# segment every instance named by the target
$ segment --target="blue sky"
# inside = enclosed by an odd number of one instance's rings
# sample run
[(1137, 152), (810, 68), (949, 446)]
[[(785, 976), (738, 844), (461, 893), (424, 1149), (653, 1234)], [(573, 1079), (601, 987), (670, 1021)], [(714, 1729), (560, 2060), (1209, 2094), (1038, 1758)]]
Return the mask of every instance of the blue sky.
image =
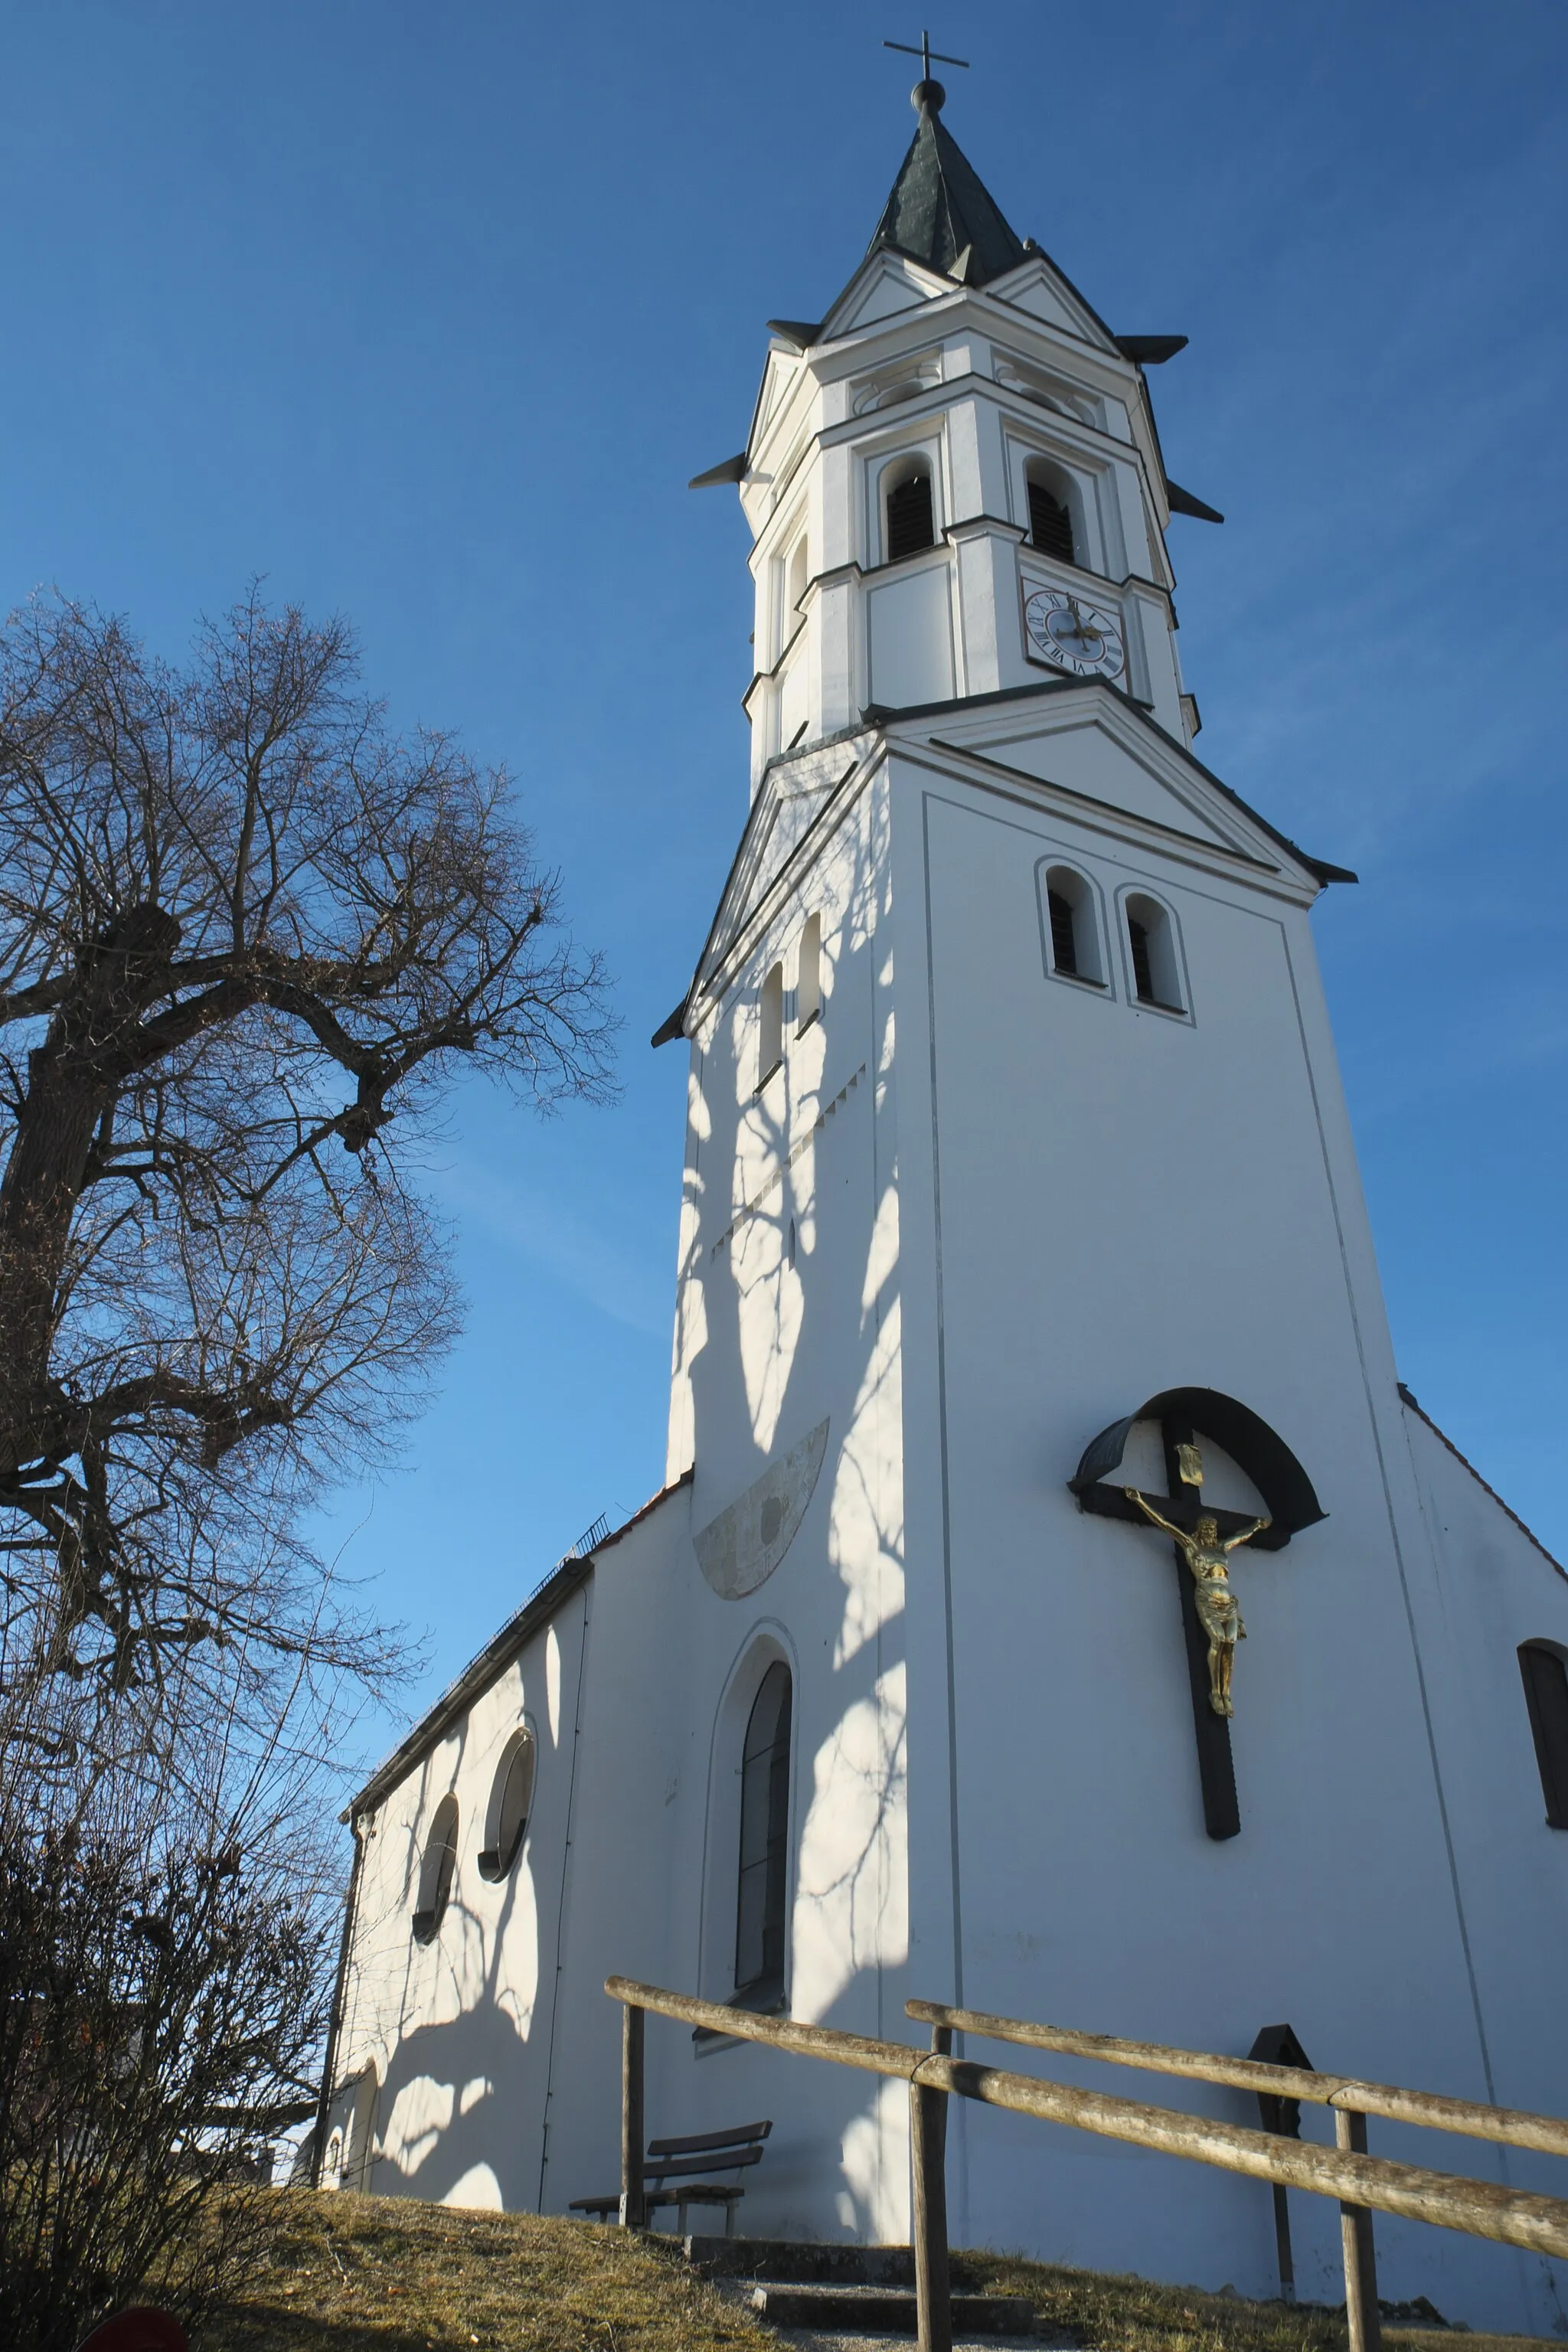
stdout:
[[(477, 1089), (457, 1099), (431, 1181), (458, 1231), (468, 1326), (402, 1474), (334, 1518), (380, 1606), (431, 1635), (412, 1706), (441, 1685), (595, 1515), (624, 1516), (661, 1480), (685, 1059), (645, 1045), (688, 979), (745, 811), (746, 539), (733, 498), (683, 486), (743, 441), (771, 315), (816, 318), (858, 262), (910, 133), (910, 63), (880, 47), (920, 31), (886, 5), (538, 10), (492, 0), (274, 0), (262, 11), (219, 0), (0, 5), (0, 203), (6, 226), (0, 356), (0, 602), (48, 582), (120, 610), (172, 655), (258, 571), (273, 594), (357, 624), (370, 686), (515, 770), (581, 937), (607, 950), (626, 1021), (621, 1105), (539, 1124)], [(932, 38), (966, 58), (944, 117), (1020, 234), (1037, 236), (1119, 331), (1185, 331), (1192, 348), (1152, 379), (1171, 472), (1230, 520), (1173, 526), (1185, 672), (1203, 707), (1205, 759), (1289, 835), (1363, 877), (1315, 917), (1403, 1375), (1472, 1460), (1561, 1555), (1568, 1552), (1563, 1459), (1568, 848), (1563, 751), (1567, 16), (1555, 0), (1274, 6), (1126, 0), (1114, 11), (954, 0)]]

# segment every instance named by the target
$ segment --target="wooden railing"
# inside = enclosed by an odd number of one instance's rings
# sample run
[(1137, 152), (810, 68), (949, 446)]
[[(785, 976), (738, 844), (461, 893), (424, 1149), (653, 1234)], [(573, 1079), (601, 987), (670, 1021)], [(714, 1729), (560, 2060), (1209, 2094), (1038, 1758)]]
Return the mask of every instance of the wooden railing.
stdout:
[[(1568, 2154), (1568, 2122), (1292, 2068), (1067, 2031), (918, 2000), (906, 2003), (909, 2014), (932, 2029), (931, 2051), (787, 2019), (765, 2017), (613, 1976), (605, 1993), (624, 2004), (621, 2221), (628, 2227), (646, 2225), (642, 2169), (644, 2016), (650, 2011), (730, 2036), (907, 2081), (910, 2086), (912, 2184), (911, 2223), (921, 2352), (952, 2352), (944, 2160), (946, 2102), (953, 2095), (1341, 2201), (1350, 2352), (1379, 2352), (1380, 2336), (1371, 2213), (1378, 2210), (1552, 2256), (1568, 2256), (1568, 2201), (1367, 2155), (1367, 2115), (1556, 2154)], [(1337, 2146), (1332, 2148), (952, 2058), (952, 2037), (958, 2032), (1327, 2105), (1335, 2113)]]

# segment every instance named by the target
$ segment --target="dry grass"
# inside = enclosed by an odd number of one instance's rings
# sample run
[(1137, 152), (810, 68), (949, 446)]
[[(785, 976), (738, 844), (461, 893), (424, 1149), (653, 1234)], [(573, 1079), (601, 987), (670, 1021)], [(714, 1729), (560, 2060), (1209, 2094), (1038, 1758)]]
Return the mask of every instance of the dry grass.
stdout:
[(277, 2190), (277, 2218), (270, 2261), (238, 2302), (205, 2322), (194, 2335), (194, 2352), (470, 2352), (476, 2345), (509, 2352), (776, 2352), (776, 2339), (689, 2274), (675, 2253), (613, 2230), (548, 2217), (470, 2211), (395, 2199)]
[[(1016, 2257), (975, 2253), (953, 2256), (953, 2280), (973, 2289), (1030, 2296), (1043, 2329), (1069, 2331), (1098, 2352), (1344, 2352), (1347, 2338), (1342, 2314), (1204, 2292), (1189, 2286), (1168, 2286), (1131, 2275), (1108, 2274), (1035, 2263)], [(1542, 2352), (1542, 2339), (1491, 2336), (1455, 2330), (1384, 2324), (1383, 2338), (1386, 2352)]]
[(1040, 2264), (1015, 2257), (979, 2253), (954, 2257), (954, 2280), (974, 2289), (1031, 2297), (1043, 2329), (1072, 2331), (1081, 2343), (1105, 2352), (1345, 2352), (1344, 2322), (1335, 2315), (1206, 2294), (1186, 2286), (1166, 2286), (1139, 2278)]
[[(558, 2218), (477, 2212), (395, 2199), (269, 2191), (275, 2211), (269, 2260), (242, 2298), (198, 2328), (193, 2352), (469, 2352), (476, 2345), (504, 2352), (777, 2352), (778, 2338), (687, 2271), (672, 2244)], [(954, 2255), (954, 2284), (1030, 2296), (1045, 2329), (1069, 2332), (1094, 2352), (1343, 2352), (1346, 2333), (1340, 2315), (984, 2253)], [(1384, 2340), (1392, 2352), (1541, 2352), (1534, 2340), (1388, 2327)]]

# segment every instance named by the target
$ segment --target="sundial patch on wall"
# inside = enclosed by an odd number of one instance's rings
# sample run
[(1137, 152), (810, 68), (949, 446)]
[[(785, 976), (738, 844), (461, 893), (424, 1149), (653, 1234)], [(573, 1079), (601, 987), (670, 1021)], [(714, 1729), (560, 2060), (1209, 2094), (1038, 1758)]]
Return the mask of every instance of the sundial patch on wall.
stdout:
[(739, 1599), (757, 1590), (776, 1569), (788, 1549), (813, 1496), (826, 1452), (830, 1421), (826, 1418), (769, 1467), (746, 1491), (692, 1538), (703, 1577), (721, 1598)]

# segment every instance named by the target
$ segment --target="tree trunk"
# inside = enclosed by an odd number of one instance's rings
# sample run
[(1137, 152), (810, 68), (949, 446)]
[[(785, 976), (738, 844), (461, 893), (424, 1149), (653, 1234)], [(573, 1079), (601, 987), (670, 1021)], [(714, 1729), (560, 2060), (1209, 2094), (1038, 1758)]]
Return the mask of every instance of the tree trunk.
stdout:
[(14, 1470), (47, 1449), (49, 1360), (60, 1280), (96, 1128), (118, 1092), (124, 1048), (146, 1007), (166, 989), (169, 962), (180, 937), (178, 921), (155, 907), (133, 907), (104, 930), (83, 966), (79, 989), (55, 1015), (44, 1042), (29, 1055), (27, 1087), (0, 1191), (0, 1472)]

